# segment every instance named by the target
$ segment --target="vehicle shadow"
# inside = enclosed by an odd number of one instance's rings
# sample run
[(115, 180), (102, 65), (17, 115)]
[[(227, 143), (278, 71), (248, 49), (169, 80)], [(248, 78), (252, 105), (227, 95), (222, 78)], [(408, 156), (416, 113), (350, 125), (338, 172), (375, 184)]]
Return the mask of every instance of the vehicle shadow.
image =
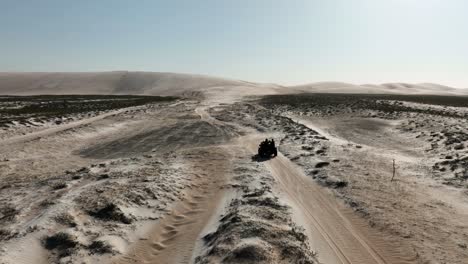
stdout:
[(256, 154), (252, 156), (251, 159), (252, 161), (259, 162), (264, 162), (269, 160), (273, 158), (274, 158), (274, 156), (272, 157), (263, 157), (257, 154)]

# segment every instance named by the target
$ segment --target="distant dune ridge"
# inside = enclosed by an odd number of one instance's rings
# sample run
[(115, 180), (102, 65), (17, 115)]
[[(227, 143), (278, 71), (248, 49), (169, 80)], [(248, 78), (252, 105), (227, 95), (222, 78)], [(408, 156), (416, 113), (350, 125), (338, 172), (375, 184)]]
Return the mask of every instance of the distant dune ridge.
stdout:
[(323, 82), (319, 83), (315, 83), (303, 85), (288, 87), (306, 92), (340, 93), (365, 93), (384, 94), (388, 93), (403, 94), (444, 94), (451, 95), (449, 94), (458, 95), (468, 94), (468, 89), (459, 89), (437, 84), (424, 83), (418, 84), (398, 83), (372, 84), (357, 85), (338, 82)]
[(0, 73), (0, 94), (5, 95), (65, 94), (122, 94), (145, 95), (184, 95), (189, 96), (214, 89), (218, 91), (224, 87), (228, 90), (233, 91), (237, 90), (247, 94), (250, 89), (253, 94), (287, 93), (292, 92), (349, 93), (388, 93), (411, 94), (453, 94), (468, 95), (468, 89), (458, 89), (436, 84), (427, 84), (388, 83), (379, 85), (368, 84), (359, 85), (337, 82), (322, 82), (288, 87), (271, 84), (259, 84), (245, 81), (220, 78), (201, 75), (157, 72), (137, 72), (116, 71), (112, 72), (53, 73)]
[(247, 83), (237, 81), (205, 76), (173, 73), (133, 72), (118, 71), (120, 72), (71, 73), (0, 73), (0, 94), (22, 94), (26, 95), (35, 94), (134, 94), (157, 95), (176, 95), (193, 90), (210, 87), (231, 85), (235, 86), (244, 85)]

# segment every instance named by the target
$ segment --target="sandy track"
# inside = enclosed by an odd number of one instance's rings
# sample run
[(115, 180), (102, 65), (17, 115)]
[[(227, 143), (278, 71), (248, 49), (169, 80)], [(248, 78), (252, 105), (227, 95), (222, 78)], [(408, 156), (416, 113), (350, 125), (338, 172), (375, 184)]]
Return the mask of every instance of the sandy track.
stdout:
[(56, 133), (78, 127), (83, 125), (90, 124), (99, 120), (101, 120), (107, 117), (114, 116), (129, 110), (134, 109), (134, 107), (129, 107), (131, 108), (126, 108), (108, 112), (106, 113), (89, 118), (80, 120), (56, 127), (49, 128), (45, 129), (39, 131), (24, 135), (12, 137), (1, 141), (2, 145), (13, 144), (17, 144), (17, 143), (29, 141), (55, 134)]
[(130, 251), (125, 255), (112, 263), (190, 263), (195, 245), (199, 235), (202, 231), (218, 205), (217, 203), (223, 195), (223, 190), (221, 187), (225, 181), (225, 179), (220, 172), (221, 160), (213, 162), (207, 162), (205, 168), (205, 173), (196, 174), (197, 181), (193, 183), (193, 187), (187, 194), (184, 200), (176, 204), (168, 214), (151, 229), (147, 238), (136, 243)]
[[(391, 244), (383, 239), (372, 235), (372, 230), (349, 209), (340, 203), (329, 193), (309, 178), (288, 159), (279, 153), (278, 157), (267, 162), (266, 165), (280, 185), (279, 189), (293, 208), (298, 222), (307, 229), (312, 249), (319, 253), (319, 260), (324, 263), (414, 263), (418, 257), (406, 251), (400, 246)], [(252, 135), (246, 141), (248, 148), (253, 152), (256, 148), (256, 143), (264, 137)]]

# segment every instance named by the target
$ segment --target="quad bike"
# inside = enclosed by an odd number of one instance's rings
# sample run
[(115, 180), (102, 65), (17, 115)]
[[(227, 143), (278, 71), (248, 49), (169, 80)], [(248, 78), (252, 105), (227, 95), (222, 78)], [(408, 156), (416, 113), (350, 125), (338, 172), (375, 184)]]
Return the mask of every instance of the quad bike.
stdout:
[(265, 141), (261, 142), (259, 146), (258, 151), (257, 157), (260, 159), (269, 159), (277, 156), (277, 148), (273, 140), (269, 141), (271, 140), (266, 139)]

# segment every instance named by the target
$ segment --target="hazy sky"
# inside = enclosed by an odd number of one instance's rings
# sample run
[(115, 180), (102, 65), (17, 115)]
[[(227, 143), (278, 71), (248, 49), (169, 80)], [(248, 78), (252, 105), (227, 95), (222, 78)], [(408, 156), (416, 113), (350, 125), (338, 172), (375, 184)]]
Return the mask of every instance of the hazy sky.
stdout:
[(433, 82), (468, 88), (468, 1), (461, 0), (236, 0), (157, 1), (153, 0), (75, 0), (0, 0), (0, 71), (88, 71), (135, 70), (198, 73), (253, 81), (293, 84), (321, 81), (340, 81), (356, 83), (408, 82)]

